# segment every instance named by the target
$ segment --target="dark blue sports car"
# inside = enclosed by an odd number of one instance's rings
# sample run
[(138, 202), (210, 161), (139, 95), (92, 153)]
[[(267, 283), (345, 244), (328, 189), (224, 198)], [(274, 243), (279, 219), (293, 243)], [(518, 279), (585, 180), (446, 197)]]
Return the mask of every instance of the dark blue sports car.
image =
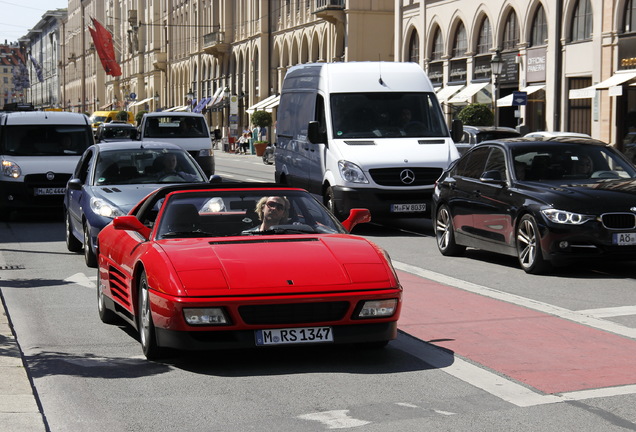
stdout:
[(582, 138), (555, 137), (551, 138), (522, 138), (484, 142), (472, 148), (446, 170), (436, 184), (433, 199), (433, 224), (439, 250), (444, 255), (459, 255), (469, 246), (517, 257), (521, 266), (528, 273), (543, 273), (552, 265), (583, 259), (597, 259), (607, 257), (636, 260), (636, 168), (618, 151), (603, 142)]
[(115, 217), (127, 214), (134, 205), (147, 195), (165, 184), (184, 183), (203, 183), (207, 181), (204, 173), (196, 162), (185, 150), (175, 144), (132, 141), (124, 142), (95, 144), (87, 149), (76, 166), (75, 171), (67, 185), (64, 201), (66, 228), (66, 242), (68, 250), (75, 252), (84, 251), (86, 264), (90, 267), (96, 267), (96, 241), (98, 233)]

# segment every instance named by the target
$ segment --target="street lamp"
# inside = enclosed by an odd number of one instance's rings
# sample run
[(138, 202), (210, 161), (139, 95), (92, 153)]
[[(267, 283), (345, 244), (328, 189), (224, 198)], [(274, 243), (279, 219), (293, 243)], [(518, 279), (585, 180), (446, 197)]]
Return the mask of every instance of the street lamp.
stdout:
[(194, 95), (191, 87), (186, 95), (187, 100), (190, 107), (190, 111), (192, 111), (192, 101), (194, 97)]
[(494, 115), (495, 119), (494, 126), (497, 127), (499, 126), (499, 115), (497, 105), (498, 94), (499, 76), (503, 73), (504, 62), (501, 56), (500, 50), (497, 49), (492, 57), (491, 62), (491, 71), (493, 76), (494, 98), (493, 104), (494, 110)]

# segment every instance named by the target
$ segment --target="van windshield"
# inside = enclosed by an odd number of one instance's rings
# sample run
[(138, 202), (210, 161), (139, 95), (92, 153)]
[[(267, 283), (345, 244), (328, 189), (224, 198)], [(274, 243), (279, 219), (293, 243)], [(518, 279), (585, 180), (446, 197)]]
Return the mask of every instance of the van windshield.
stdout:
[(88, 127), (84, 126), (62, 125), (13, 125), (3, 127), (2, 137), (0, 143), (2, 154), (17, 156), (80, 156), (93, 142), (92, 133)]
[(207, 130), (205, 121), (203, 117), (197, 117), (172, 115), (163, 117), (151, 117), (147, 118), (147, 122), (144, 131), (143, 137), (150, 138), (194, 138), (209, 137), (209, 131)]
[(340, 93), (331, 95), (331, 104), (333, 131), (334, 138), (374, 138), (415, 137), (448, 137), (449, 133), (435, 95), (431, 93), (381, 92), (383, 93)]

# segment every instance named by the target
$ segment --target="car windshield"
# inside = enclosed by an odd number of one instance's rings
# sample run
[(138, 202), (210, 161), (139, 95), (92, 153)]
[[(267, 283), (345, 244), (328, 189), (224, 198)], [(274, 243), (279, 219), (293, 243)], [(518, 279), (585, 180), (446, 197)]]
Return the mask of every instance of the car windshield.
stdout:
[(41, 125), (18, 125), (4, 126), (3, 129), (1, 146), (3, 154), (17, 156), (80, 156), (93, 142), (92, 134), (88, 126), (58, 125)]
[[(346, 231), (332, 215), (307, 192), (299, 191), (290, 191), (260, 190), (250, 191), (238, 190), (202, 191), (173, 194), (164, 201), (162, 215), (159, 223), (157, 239), (197, 237), (260, 236), (282, 235), (346, 233)], [(147, 216), (139, 216), (146, 223), (152, 223)]]
[(333, 130), (333, 137), (338, 138), (371, 138), (410, 137), (447, 137), (449, 133), (434, 93), (426, 93), (384, 92), (382, 93), (343, 93), (331, 95), (331, 103)]
[(129, 149), (102, 151), (98, 157), (95, 170), (93, 184), (101, 186), (123, 184), (151, 184), (197, 182), (202, 182), (206, 181), (197, 168), (194, 161), (183, 151), (177, 150), (155, 149), (139, 148), (137, 149)]
[(538, 181), (543, 180), (572, 180), (636, 178), (636, 171), (633, 166), (623, 160), (618, 153), (610, 148), (601, 146), (559, 143), (549, 143), (542, 145), (515, 146), (512, 150), (516, 176), (520, 180)]
[(101, 138), (107, 140), (111, 139), (116, 140), (130, 140), (133, 132), (134, 128), (123, 126), (108, 126), (103, 128), (101, 132)]
[(173, 115), (162, 117), (151, 117), (147, 119), (147, 124), (144, 130), (144, 137), (149, 138), (192, 138), (209, 137), (209, 133), (207, 130), (205, 121), (203, 117), (183, 116)]

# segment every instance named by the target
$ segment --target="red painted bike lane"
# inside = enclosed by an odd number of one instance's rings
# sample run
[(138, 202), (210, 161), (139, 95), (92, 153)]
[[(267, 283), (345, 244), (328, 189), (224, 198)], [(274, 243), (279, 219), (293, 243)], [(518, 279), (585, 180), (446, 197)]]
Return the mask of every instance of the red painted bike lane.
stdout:
[(636, 384), (636, 340), (627, 338), (526, 308), (437, 283), (399, 270), (399, 277), (404, 289), (404, 301), (401, 315), (398, 325), (401, 330), (419, 339), (450, 350), (454, 353), (548, 394), (552, 394), (632, 384)]

